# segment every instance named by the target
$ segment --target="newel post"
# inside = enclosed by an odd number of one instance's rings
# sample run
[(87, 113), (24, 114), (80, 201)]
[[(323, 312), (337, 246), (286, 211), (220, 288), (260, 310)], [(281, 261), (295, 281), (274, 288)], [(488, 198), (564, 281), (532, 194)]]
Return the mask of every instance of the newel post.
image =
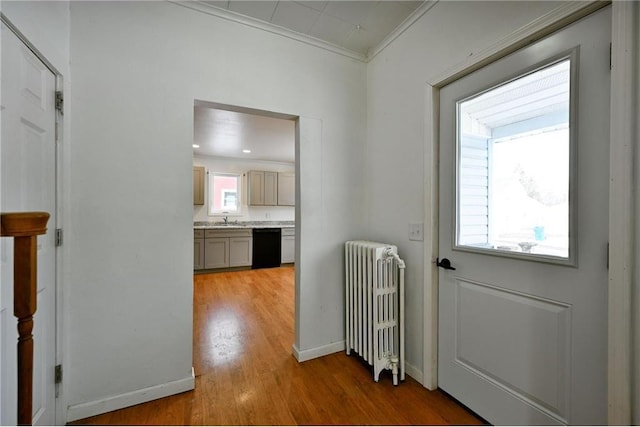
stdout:
[(1, 213), (1, 237), (14, 237), (14, 314), (18, 319), (17, 329), (19, 334), (17, 348), (18, 379), (17, 390), (18, 397), (17, 420), (19, 425), (32, 425), (33, 363), (33, 317), (37, 308), (37, 236), (46, 233), (46, 225), (50, 215), (45, 212), (22, 212), (20, 213)]

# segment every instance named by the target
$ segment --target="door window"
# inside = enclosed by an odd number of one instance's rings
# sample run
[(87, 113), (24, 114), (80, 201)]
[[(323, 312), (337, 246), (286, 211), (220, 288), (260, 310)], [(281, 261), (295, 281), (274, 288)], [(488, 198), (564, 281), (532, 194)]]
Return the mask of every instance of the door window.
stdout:
[(521, 257), (541, 257), (567, 261), (572, 251), (571, 188), (572, 183), (570, 118), (571, 94), (571, 58), (564, 58), (492, 88), (473, 95), (457, 102), (457, 207), (456, 248)]

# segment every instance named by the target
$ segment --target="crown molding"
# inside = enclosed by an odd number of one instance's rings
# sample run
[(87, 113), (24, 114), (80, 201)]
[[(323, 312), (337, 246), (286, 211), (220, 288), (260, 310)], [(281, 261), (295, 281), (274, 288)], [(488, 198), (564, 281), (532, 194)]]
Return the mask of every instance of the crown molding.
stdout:
[(366, 63), (370, 61), (381, 52), (397, 38), (401, 35), (418, 20), (430, 10), (434, 6), (438, 3), (439, 0), (432, 0), (430, 1), (426, 1), (410, 15), (384, 39), (376, 46), (369, 51), (366, 59)]
[(230, 21), (278, 35), (310, 45), (353, 59), (367, 63), (367, 55), (347, 49), (304, 34), (299, 33), (274, 24), (269, 23), (231, 11), (210, 5), (197, 0), (184, 1), (168, 0), (169, 3)]

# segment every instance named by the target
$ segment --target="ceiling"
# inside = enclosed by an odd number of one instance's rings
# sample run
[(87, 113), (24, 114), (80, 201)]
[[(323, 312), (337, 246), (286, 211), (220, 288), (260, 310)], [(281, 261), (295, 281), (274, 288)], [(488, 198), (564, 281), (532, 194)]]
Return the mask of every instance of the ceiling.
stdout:
[(372, 1), (360, 0), (356, 1), (338, 0), (310, 1), (249, 1), (245, 0), (207, 1), (202, 0), (199, 4), (234, 15), (247, 17), (269, 24), (274, 27), (283, 28), (312, 39), (317, 39), (353, 52), (362, 57), (367, 57), (371, 50), (378, 46), (416, 10), (425, 1), (404, 1), (394, 0)]
[[(194, 110), (194, 144), (199, 146), (193, 148), (194, 155), (200, 155), (242, 159), (259, 160), (288, 163), (295, 163), (295, 121), (291, 118), (270, 117), (249, 112), (233, 111), (213, 107), (204, 103), (196, 103)], [(242, 151), (249, 149), (249, 153)]]

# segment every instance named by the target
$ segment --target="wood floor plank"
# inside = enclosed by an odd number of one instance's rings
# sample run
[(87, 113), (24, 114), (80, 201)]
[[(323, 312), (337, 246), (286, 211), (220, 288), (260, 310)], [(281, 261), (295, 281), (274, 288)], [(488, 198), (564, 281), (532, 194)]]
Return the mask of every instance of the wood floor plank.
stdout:
[(193, 362), (197, 387), (192, 391), (75, 422), (76, 425), (382, 425), (478, 425), (484, 422), (441, 391), (430, 392), (410, 377), (398, 386), (393, 386), (390, 374), (383, 373), (378, 383), (373, 381), (370, 367), (356, 356), (348, 356), (342, 352), (300, 363), (291, 355), (294, 336), (294, 267), (288, 267), (194, 275), (194, 292)]

